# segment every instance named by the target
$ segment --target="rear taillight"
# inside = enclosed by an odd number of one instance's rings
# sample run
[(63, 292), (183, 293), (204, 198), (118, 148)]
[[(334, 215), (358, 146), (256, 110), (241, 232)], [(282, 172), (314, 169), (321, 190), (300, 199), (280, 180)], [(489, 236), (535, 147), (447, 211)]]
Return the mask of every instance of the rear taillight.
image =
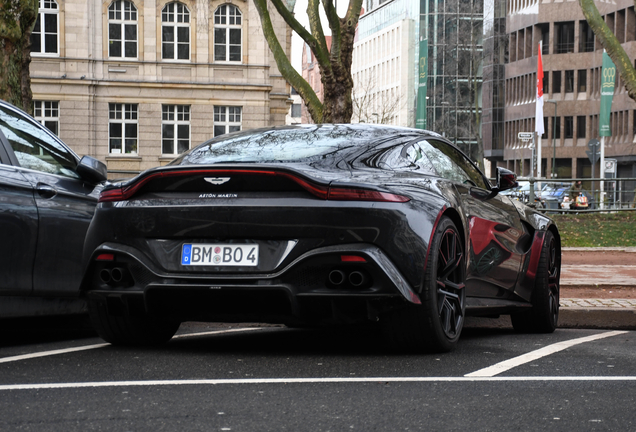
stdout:
[(99, 197), (98, 202), (112, 202), (125, 200), (123, 192), (121, 188), (105, 190), (101, 192)]
[(330, 187), (327, 199), (332, 200), (361, 201), (392, 202), (407, 202), (411, 200), (408, 197), (394, 194), (363, 189), (352, 188)]
[(118, 188), (104, 190), (100, 194), (98, 202), (110, 202), (123, 201), (129, 199), (144, 185), (153, 179), (161, 177), (184, 176), (207, 174), (213, 174), (218, 176), (235, 174), (244, 175), (279, 176), (284, 177), (294, 182), (313, 195), (323, 200), (355, 201), (396, 202), (401, 203), (410, 201), (410, 198), (400, 195), (361, 188), (334, 187), (311, 182), (289, 173), (273, 171), (245, 170), (189, 170), (187, 171), (180, 171), (159, 173), (155, 173), (148, 176), (131, 185)]

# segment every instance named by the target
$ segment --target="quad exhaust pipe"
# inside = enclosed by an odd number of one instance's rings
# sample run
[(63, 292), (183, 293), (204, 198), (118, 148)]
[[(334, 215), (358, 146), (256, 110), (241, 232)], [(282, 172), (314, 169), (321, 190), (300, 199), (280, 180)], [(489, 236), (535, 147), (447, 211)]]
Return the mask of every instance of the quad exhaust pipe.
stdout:
[(335, 269), (331, 271), (328, 276), (328, 280), (331, 285), (336, 286), (340, 286), (346, 282), (350, 285), (354, 287), (361, 287), (367, 285), (369, 278), (365, 272), (356, 270), (352, 271), (347, 274), (346, 275), (344, 271)]
[(107, 284), (112, 284), (110, 283), (118, 284), (124, 281), (127, 277), (127, 269), (116, 267), (112, 269), (102, 269), (99, 274), (99, 277), (101, 281)]

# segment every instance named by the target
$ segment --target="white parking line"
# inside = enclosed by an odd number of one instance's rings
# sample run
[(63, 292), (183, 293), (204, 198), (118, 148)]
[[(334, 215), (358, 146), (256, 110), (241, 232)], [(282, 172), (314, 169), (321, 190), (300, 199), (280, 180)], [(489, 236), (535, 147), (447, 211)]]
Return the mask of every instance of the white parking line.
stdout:
[(434, 382), (498, 382), (551, 381), (636, 381), (636, 376), (569, 376), (541, 377), (532, 376), (528, 377), (365, 377), (351, 378), (347, 377), (309, 378), (288, 378), (222, 379), (176, 380), (165, 380), (96, 382), (28, 384), (0, 385), (0, 391), (13, 390), (69, 389), (111, 387), (135, 387), (202, 385), (219, 385), (260, 384), (285, 384), (348, 383), (383, 383)]
[(513, 368), (521, 365), (558, 352), (578, 344), (614, 336), (626, 333), (628, 331), (613, 331), (556, 343), (505, 361), (496, 364), (491, 366), (465, 375), (465, 377), (492, 377)]
[[(101, 348), (112, 345), (108, 343), (102, 343), (100, 344), (89, 345), (64, 349), (52, 350), (15, 356), (0, 358), (0, 363), (5, 363), (36, 358), (56, 355)], [(260, 330), (263, 328), (240, 328), (236, 329), (214, 331), (195, 333), (183, 334), (172, 337), (174, 339), (217, 334)]]

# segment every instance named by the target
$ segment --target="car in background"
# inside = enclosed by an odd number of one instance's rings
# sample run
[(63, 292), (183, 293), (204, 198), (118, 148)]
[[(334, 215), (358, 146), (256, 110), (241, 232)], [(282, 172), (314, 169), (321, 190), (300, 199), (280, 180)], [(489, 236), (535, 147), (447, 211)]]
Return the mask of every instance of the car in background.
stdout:
[(342, 125), (305, 125), (249, 130), (216, 137), (184, 153), (167, 166), (150, 169), (129, 180), (104, 186), (85, 242), (86, 272), (82, 285), (93, 325), (102, 338), (114, 344), (133, 345), (162, 344), (170, 339), (183, 321), (262, 322), (301, 326), (358, 325), (380, 326), (390, 342), (413, 351), (449, 351), (456, 346), (467, 315), (493, 316), (510, 313), (516, 331), (553, 332), (558, 320), (561, 252), (559, 230), (550, 218), (499, 193), (517, 186), (515, 174), (499, 167), (494, 187), (467, 156), (438, 133), (383, 125), (347, 124)]
[(573, 210), (585, 210), (591, 207), (593, 201), (593, 197), (589, 191), (583, 189), (579, 192), (586, 198), (577, 204), (576, 196), (572, 196), (571, 191), (573, 187), (573, 182), (551, 182), (547, 183), (542, 193), (542, 195), (546, 203), (546, 208), (550, 210), (554, 209)]
[[(530, 203), (530, 182), (528, 181), (519, 180), (516, 188), (502, 192), (505, 195), (524, 203), (524, 204), (529, 205)], [(534, 186), (534, 198), (533, 202), (535, 208), (545, 208), (545, 200), (543, 199), (542, 192), (539, 188), (539, 183), (535, 181)]]
[(90, 156), (79, 157), (56, 136), (26, 113), (0, 100), (0, 232), (2, 236), (0, 243), (0, 318), (81, 313), (86, 311), (85, 301), (78, 296), (82, 273), (82, 256), (85, 234), (93, 215), (102, 184), (106, 179), (106, 165)]

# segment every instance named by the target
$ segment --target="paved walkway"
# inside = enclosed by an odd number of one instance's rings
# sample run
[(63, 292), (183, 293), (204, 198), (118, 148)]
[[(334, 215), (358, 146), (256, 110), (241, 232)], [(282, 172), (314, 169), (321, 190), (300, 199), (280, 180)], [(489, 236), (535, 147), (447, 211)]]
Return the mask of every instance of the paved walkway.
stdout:
[(636, 299), (596, 299), (590, 298), (586, 299), (574, 298), (560, 298), (560, 304), (561, 308), (605, 308), (628, 309), (632, 309), (636, 310)]

